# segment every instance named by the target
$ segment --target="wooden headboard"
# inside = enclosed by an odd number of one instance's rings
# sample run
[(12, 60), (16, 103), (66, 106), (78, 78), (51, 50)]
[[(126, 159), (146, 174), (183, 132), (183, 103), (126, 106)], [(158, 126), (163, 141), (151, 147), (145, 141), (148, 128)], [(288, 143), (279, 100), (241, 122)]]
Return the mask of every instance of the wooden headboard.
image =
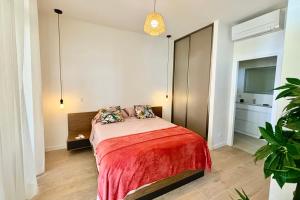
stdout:
[[(69, 133), (78, 133), (87, 131), (90, 132), (92, 127), (91, 126), (91, 122), (92, 120), (98, 112), (96, 111), (92, 112), (88, 112), (74, 113), (69, 113), (68, 116), (68, 129)], [(156, 106), (158, 107), (152, 107), (152, 109), (155, 115), (159, 117), (162, 117), (162, 107), (160, 106)]]

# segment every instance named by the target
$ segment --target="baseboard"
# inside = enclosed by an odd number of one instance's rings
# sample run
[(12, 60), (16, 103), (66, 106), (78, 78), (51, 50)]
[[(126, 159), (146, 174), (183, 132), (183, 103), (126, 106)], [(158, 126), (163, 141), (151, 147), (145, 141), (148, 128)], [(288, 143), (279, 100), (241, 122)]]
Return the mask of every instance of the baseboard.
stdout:
[(251, 134), (243, 131), (237, 130), (235, 130), (235, 133), (237, 133), (249, 136), (250, 137), (252, 137), (258, 139), (260, 138), (260, 135)]
[(222, 142), (218, 144), (214, 144), (213, 147), (213, 149), (217, 149), (222, 147), (228, 144), (224, 143), (226, 142)]
[(65, 145), (60, 145), (50, 146), (46, 146), (45, 149), (46, 152), (57, 150), (66, 149), (66, 145), (64, 144)]

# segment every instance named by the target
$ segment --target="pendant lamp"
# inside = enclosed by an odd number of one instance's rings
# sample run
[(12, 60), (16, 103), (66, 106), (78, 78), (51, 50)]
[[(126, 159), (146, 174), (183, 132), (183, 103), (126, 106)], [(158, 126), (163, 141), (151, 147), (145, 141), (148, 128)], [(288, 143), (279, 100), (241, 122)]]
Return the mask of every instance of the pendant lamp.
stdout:
[(61, 58), (61, 39), (60, 34), (61, 36), (60, 27), (60, 15), (63, 13), (62, 10), (58, 9), (54, 9), (54, 11), (57, 15), (57, 20), (58, 36), (58, 45), (59, 49), (58, 47), (59, 64), (59, 70), (60, 86), (60, 108), (63, 109), (64, 107), (63, 95), (62, 82), (62, 75)]
[(166, 100), (167, 102), (169, 97), (168, 93), (169, 85), (168, 87), (169, 81), (169, 60), (170, 54), (169, 56), (170, 48), (170, 41), (171, 35), (168, 35), (166, 36), (168, 41), (167, 60), (167, 69), (166, 74), (167, 72), (167, 79), (166, 90), (166, 94), (165, 98), (166, 96)]
[(161, 15), (157, 12), (156, 11), (156, 0), (154, 0), (154, 8), (153, 12), (148, 14), (145, 21), (144, 28), (144, 32), (152, 36), (157, 36), (165, 32), (165, 24), (162, 15)]

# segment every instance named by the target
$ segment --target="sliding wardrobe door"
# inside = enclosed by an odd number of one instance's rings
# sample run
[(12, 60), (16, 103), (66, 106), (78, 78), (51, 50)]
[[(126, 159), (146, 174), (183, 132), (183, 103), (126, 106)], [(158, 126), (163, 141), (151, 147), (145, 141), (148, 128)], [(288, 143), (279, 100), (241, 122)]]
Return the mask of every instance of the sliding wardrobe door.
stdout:
[(214, 27), (210, 26), (195, 33), (190, 36), (189, 64), (188, 73), (188, 89), (187, 108), (186, 112), (187, 117), (186, 126), (187, 128), (196, 132), (206, 138), (207, 134), (208, 124), (208, 108), (209, 94), (210, 72), (211, 60), (212, 40), (212, 36), (213, 28)]
[(186, 37), (176, 42), (174, 48), (174, 61), (173, 84), (173, 105), (172, 110), (173, 108), (172, 117), (172, 122), (178, 125), (185, 127), (186, 125), (186, 117), (187, 95), (187, 76), (189, 60), (189, 37)]

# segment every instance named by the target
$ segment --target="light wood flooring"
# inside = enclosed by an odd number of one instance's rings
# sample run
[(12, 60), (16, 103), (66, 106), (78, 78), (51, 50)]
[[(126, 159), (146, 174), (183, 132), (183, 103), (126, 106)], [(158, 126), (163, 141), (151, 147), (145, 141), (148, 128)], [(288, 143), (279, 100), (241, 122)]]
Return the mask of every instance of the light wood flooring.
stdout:
[[(231, 200), (231, 197), (237, 199), (233, 188), (243, 188), (247, 194), (251, 197), (251, 200), (268, 200), (269, 180), (265, 180), (262, 171), (262, 162), (254, 164), (252, 155), (238, 149), (229, 147), (224, 147), (211, 152), (213, 164), (212, 172), (207, 174), (203, 177), (177, 189), (162, 196), (157, 198), (157, 200)], [(97, 174), (95, 161), (91, 150), (83, 150), (76, 152), (68, 152), (65, 150), (59, 150), (46, 153), (46, 172), (38, 178), (39, 190), (39, 194), (32, 200), (96, 200)]]
[(259, 148), (266, 144), (267, 143), (263, 140), (248, 136), (247, 135), (235, 132), (234, 135), (234, 147), (240, 149), (249, 153), (253, 155)]

